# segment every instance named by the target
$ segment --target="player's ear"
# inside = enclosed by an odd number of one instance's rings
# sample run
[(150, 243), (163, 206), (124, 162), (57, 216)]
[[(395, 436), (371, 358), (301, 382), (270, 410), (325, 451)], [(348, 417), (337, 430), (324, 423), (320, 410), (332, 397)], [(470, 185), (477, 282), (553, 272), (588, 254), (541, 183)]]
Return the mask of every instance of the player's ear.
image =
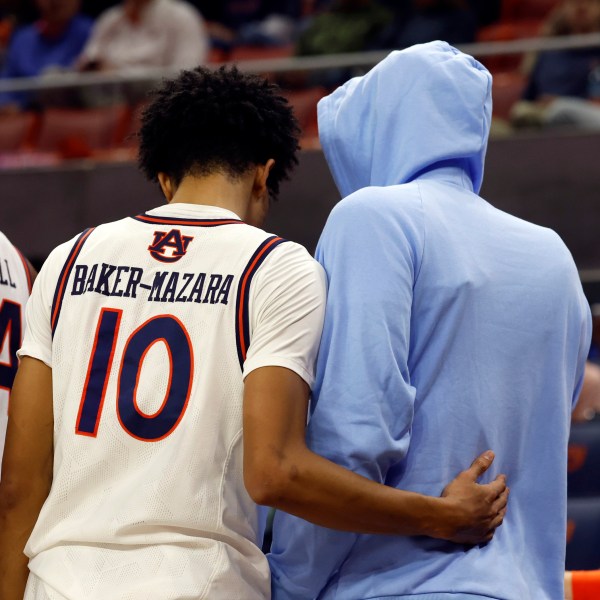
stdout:
[(264, 165), (258, 165), (256, 168), (253, 190), (253, 196), (268, 199), (269, 192), (268, 191), (267, 183), (269, 175), (275, 163), (275, 159), (268, 159)]
[(175, 192), (175, 187), (170, 177), (166, 174), (160, 171), (157, 176), (159, 184), (164, 195), (169, 204), (172, 200), (173, 196)]
[(244, 220), (249, 224), (259, 227), (263, 225), (267, 215), (269, 207), (269, 190), (267, 184), (269, 174), (275, 162), (273, 159), (269, 159), (264, 165), (258, 165), (256, 168), (252, 190)]

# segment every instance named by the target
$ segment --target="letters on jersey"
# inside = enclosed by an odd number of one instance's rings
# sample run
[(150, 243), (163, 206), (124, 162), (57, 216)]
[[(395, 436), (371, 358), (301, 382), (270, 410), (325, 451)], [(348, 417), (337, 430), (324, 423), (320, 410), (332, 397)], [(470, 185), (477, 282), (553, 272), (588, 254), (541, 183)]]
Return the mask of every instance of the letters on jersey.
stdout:
[[(148, 302), (191, 302), (207, 304), (227, 304), (234, 276), (230, 274), (180, 272), (171, 270), (154, 272), (153, 275), (148, 275), (143, 268), (124, 265), (115, 265), (104, 263), (75, 265), (70, 295), (82, 295), (88, 293), (98, 293), (109, 297), (113, 296), (131, 298), (145, 297)], [(187, 241), (186, 246), (192, 238), (183, 236)], [(171, 257), (168, 262), (174, 262)]]
[(13, 279), (8, 261), (9, 260), (4, 259), (0, 259), (0, 286), (8, 286), (15, 289), (17, 286)]
[(12, 388), (18, 365), (16, 353), (22, 342), (22, 335), (24, 327), (23, 318), (23, 313), (31, 288), (31, 276), (25, 260), (21, 254), (1, 232), (0, 234), (0, 461), (2, 460), (8, 412), (9, 395)]
[(256, 542), (260, 535), (259, 514), (243, 483), (243, 375), (264, 365), (284, 365), (302, 376), (312, 373), (320, 316), (312, 313), (324, 306), (324, 294), (313, 262), (305, 250), (291, 243), (272, 256), (285, 241), (231, 217), (231, 212), (214, 207), (168, 205), (146, 214), (90, 229), (49, 255), (30, 304), (30, 319), (21, 354), (51, 361), (55, 415), (55, 458), (52, 490), (27, 545), (34, 579), (60, 595), (99, 600), (121, 594), (149, 599), (158, 589), (162, 598), (222, 597), (257, 600), (269, 597), (270, 580), (267, 562)]

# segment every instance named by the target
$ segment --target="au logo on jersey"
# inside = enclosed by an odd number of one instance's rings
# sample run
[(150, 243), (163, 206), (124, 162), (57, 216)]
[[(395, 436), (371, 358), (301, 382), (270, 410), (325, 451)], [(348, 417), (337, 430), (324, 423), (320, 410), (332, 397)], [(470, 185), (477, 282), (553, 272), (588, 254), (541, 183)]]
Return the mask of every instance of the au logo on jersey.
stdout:
[(184, 256), (190, 243), (194, 238), (191, 236), (183, 236), (179, 229), (173, 229), (168, 232), (158, 231), (154, 231), (154, 239), (152, 244), (148, 248), (152, 257), (159, 261), (171, 263), (177, 261)]

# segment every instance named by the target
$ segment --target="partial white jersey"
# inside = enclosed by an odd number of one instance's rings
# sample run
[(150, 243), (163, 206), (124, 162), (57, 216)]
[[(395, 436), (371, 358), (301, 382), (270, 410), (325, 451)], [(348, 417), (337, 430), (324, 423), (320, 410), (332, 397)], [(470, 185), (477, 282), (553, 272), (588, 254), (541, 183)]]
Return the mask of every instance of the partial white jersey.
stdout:
[(321, 268), (302, 247), (242, 223), (235, 214), (219, 208), (186, 204), (174, 204), (89, 230), (52, 252), (36, 281), (27, 311), (28, 325), (20, 355), (34, 356), (52, 367), (54, 407), (54, 476), (51, 490), (26, 548), (32, 574), (25, 597), (79, 600), (262, 599), (271, 597), (268, 564), (258, 546), (258, 510), (244, 488), (242, 468), (242, 413), (243, 377), (259, 366), (281, 366), (293, 370), (311, 386), (325, 303), (325, 278)]
[(4, 234), (0, 233), (0, 464), (3, 453), (7, 423), (9, 398), (18, 364), (17, 351), (21, 344), (24, 327), (24, 311), (31, 289), (31, 278), (29, 270), (22, 255), (11, 243)]

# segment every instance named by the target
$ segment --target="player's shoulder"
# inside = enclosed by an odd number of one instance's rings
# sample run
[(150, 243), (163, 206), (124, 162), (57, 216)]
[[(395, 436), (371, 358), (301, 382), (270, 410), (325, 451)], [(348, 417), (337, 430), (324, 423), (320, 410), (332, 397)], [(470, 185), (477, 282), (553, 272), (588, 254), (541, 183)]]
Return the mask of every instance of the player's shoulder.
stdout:
[(341, 200), (333, 209), (330, 214), (329, 220), (340, 221), (348, 225), (360, 226), (365, 219), (369, 222), (389, 219), (392, 213), (402, 213), (408, 215), (414, 212), (422, 213), (422, 204), (418, 187), (412, 184), (402, 184), (404, 185), (377, 187), (372, 186), (359, 189)]
[(71, 238), (55, 247), (48, 256), (45, 263), (60, 262), (66, 260), (70, 254), (80, 251), (85, 247), (88, 248), (92, 243), (101, 244), (108, 239), (113, 243), (117, 242), (119, 230), (127, 230), (131, 225), (133, 221), (129, 218), (125, 218), (116, 221), (105, 223), (87, 228), (79, 232)]
[(7, 250), (11, 251), (15, 250), (16, 252), (14, 245), (12, 243), (6, 235), (1, 231), (0, 232), (0, 247), (4, 249), (9, 249)]
[(72, 239), (76, 240), (80, 235), (84, 235), (88, 231), (90, 235), (89, 240), (101, 240), (107, 238), (111, 239), (115, 243), (126, 242), (129, 236), (133, 235), (137, 232), (143, 232), (148, 223), (143, 223), (137, 219), (141, 216), (138, 215), (134, 216), (130, 216), (116, 220), (102, 223), (93, 226), (81, 232)]
[(63, 242), (58, 245), (50, 252), (46, 261), (47, 262), (51, 260), (59, 260), (63, 258), (66, 258), (73, 249), (77, 242), (82, 240), (82, 237), (92, 232), (94, 228), (89, 228), (79, 232), (71, 238)]
[(374, 236), (394, 230), (398, 234), (418, 235), (423, 227), (423, 207), (418, 187), (411, 184), (404, 184), (395, 186), (377, 187), (373, 186), (360, 189), (340, 201), (331, 211), (322, 234), (320, 244), (325, 239), (343, 239), (360, 246), (371, 242)]
[(305, 247), (298, 243), (281, 236), (275, 233), (270, 232), (248, 225), (247, 232), (254, 238), (252, 243), (267, 244), (272, 243), (277, 245), (272, 252), (275, 261), (288, 261), (292, 260), (299, 263), (303, 262), (310, 265), (316, 262)]
[(558, 233), (554, 230), (548, 227), (531, 222), (501, 210), (493, 206), (486, 202), (486, 203), (496, 216), (499, 225), (507, 232), (509, 231), (515, 234), (519, 234), (522, 238), (526, 239), (528, 245), (533, 244), (538, 247), (543, 247), (565, 257), (571, 258), (571, 254), (566, 245)]
[(298, 277), (304, 277), (309, 276), (321, 279), (323, 275), (321, 265), (317, 262), (303, 245), (280, 236), (249, 225), (248, 232), (255, 237), (253, 244), (258, 250), (253, 255), (253, 261), (261, 248), (269, 248), (268, 252), (261, 267), (262, 272), (274, 272), (287, 275), (292, 274)]
[(20, 251), (3, 232), (0, 231), (0, 251), (4, 254), (10, 255), (19, 258), (19, 260), (24, 260)]

